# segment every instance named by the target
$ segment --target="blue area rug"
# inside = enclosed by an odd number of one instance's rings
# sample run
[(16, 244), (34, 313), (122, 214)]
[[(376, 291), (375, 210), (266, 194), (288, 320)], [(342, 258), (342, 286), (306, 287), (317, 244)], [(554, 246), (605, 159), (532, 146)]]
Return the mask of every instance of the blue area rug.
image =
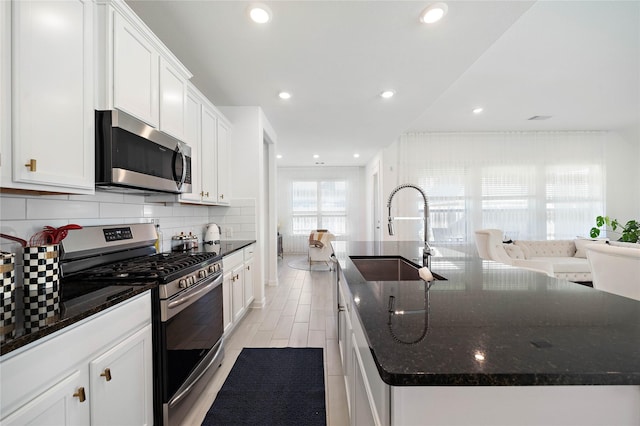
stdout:
[(322, 348), (244, 348), (237, 359), (214, 402), (207, 413), (202, 426), (227, 425), (285, 425), (326, 426), (326, 414), (325, 391)]

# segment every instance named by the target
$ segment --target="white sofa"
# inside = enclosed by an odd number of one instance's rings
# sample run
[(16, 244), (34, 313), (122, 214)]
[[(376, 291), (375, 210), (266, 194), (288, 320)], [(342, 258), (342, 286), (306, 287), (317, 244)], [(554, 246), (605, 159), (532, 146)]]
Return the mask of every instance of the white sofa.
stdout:
[(495, 229), (476, 230), (476, 246), (481, 257), (518, 267), (543, 272), (550, 276), (576, 282), (592, 282), (592, 277), (590, 265), (586, 255), (586, 247), (591, 244), (605, 244), (606, 240), (575, 239), (571, 240), (519, 240), (512, 243), (503, 243), (503, 230)]

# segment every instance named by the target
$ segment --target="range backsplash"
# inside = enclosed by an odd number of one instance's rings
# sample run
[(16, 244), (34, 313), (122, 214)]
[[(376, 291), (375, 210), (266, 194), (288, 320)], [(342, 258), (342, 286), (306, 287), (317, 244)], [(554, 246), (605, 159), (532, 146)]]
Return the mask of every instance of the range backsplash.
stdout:
[[(0, 232), (20, 237), (27, 240), (45, 225), (57, 227), (73, 222), (82, 226), (151, 222), (154, 218), (158, 220), (163, 234), (163, 248), (168, 251), (171, 246), (171, 237), (182, 232), (193, 233), (202, 239), (206, 224), (213, 222), (221, 226), (223, 239), (231, 240), (256, 239), (256, 203), (254, 199), (239, 199), (231, 200), (231, 206), (204, 206), (173, 203), (156, 203), (146, 202), (144, 195), (136, 195), (97, 191), (95, 195), (44, 195), (0, 194)], [(22, 250), (19, 244), (0, 239), (0, 250), (17, 253), (16, 260), (17, 265), (22, 266)], [(17, 282), (21, 282), (21, 274), (16, 274)]]

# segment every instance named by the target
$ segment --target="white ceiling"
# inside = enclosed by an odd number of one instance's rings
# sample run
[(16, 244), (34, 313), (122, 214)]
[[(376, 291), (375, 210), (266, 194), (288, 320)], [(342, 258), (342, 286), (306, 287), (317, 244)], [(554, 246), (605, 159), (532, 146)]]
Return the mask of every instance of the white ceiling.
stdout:
[[(327, 166), (363, 165), (405, 131), (588, 130), (621, 130), (638, 138), (640, 134), (640, 1), (449, 1), (446, 18), (430, 27), (417, 21), (419, 13), (434, 1), (266, 1), (273, 13), (273, 20), (264, 26), (248, 21), (246, 11), (249, 1), (220, 1), (130, 0), (126, 1), (195, 76), (191, 80), (216, 106), (261, 106), (277, 134), (280, 166), (306, 166), (321, 161)], [(386, 88), (396, 90), (396, 96), (386, 101), (377, 95)], [(285, 102), (276, 96), (280, 90), (290, 91), (293, 97)], [(551, 115), (550, 120), (527, 121), (533, 115)], [(470, 112), (475, 106), (483, 106), (484, 113), (475, 115)]]

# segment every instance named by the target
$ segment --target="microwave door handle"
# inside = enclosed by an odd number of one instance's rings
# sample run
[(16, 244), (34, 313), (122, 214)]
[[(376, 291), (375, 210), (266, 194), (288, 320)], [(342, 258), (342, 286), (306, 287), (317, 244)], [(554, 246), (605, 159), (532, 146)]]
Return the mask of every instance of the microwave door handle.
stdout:
[(180, 177), (180, 179), (178, 183), (178, 189), (180, 189), (183, 185), (186, 179), (187, 171), (186, 156), (183, 151), (182, 146), (182, 144), (178, 144), (178, 145), (176, 149), (176, 153), (181, 157), (182, 165), (182, 173)]

